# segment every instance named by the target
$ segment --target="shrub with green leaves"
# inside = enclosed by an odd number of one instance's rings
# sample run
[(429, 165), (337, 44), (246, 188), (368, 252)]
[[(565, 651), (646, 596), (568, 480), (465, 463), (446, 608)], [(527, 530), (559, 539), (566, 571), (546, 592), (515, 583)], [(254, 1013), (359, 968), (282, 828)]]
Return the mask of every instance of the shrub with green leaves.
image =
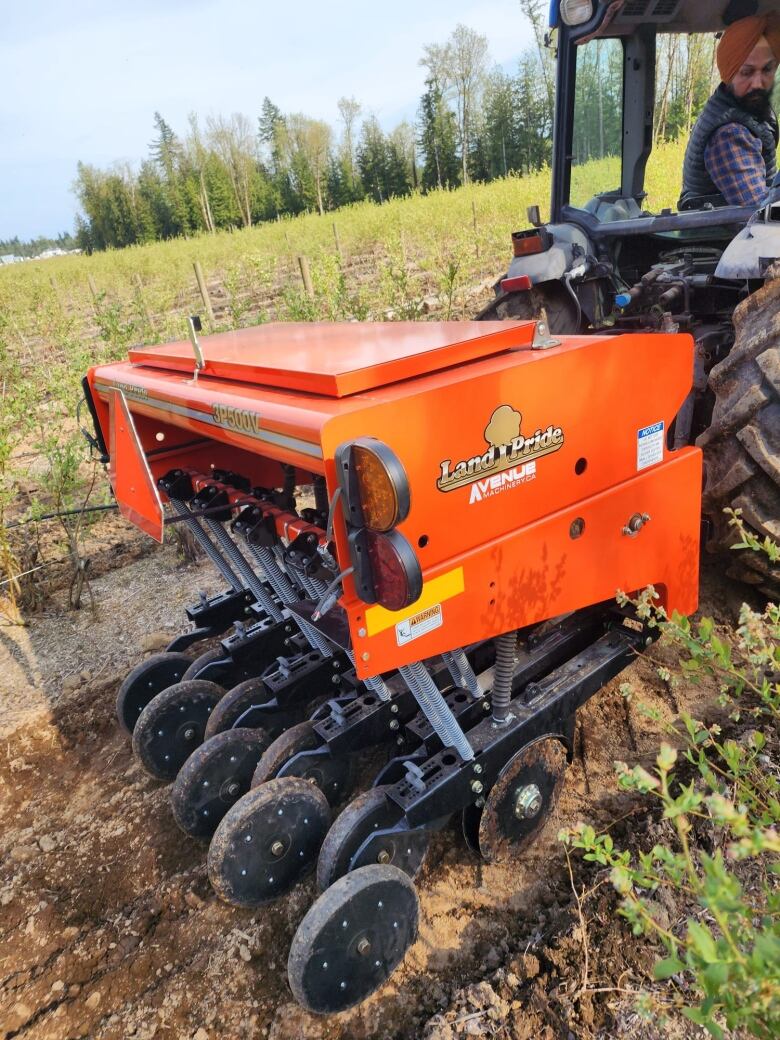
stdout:
[[(582, 850), (585, 860), (610, 870), (610, 880), (621, 897), (621, 912), (637, 935), (652, 938), (665, 951), (653, 970), (659, 986), (640, 995), (639, 1010), (658, 1017), (676, 1010), (718, 1039), (737, 1029), (766, 1040), (780, 1036), (780, 780), (776, 754), (780, 716), (780, 606), (770, 603), (761, 612), (743, 604), (736, 632), (720, 632), (712, 619), (705, 618), (694, 624), (677, 614), (670, 618), (654, 605), (655, 591), (649, 588), (635, 603), (649, 625), (658, 627), (680, 656), (680, 674), (659, 668), (660, 678), (669, 683), (691, 682), (705, 676), (718, 683), (720, 704), (728, 713), (723, 725), (702, 723), (684, 714), (668, 726), (670, 743), (663, 743), (652, 770), (616, 762), (619, 786), (655, 801), (670, 837), (640, 852), (617, 848), (611, 837), (583, 824), (560, 835), (569, 848)], [(679, 923), (660, 920), (654, 895), (665, 888), (680, 908)], [(777, 546), (754, 546), (736, 513), (731, 518), (742, 535), (742, 550), (776, 552)]]

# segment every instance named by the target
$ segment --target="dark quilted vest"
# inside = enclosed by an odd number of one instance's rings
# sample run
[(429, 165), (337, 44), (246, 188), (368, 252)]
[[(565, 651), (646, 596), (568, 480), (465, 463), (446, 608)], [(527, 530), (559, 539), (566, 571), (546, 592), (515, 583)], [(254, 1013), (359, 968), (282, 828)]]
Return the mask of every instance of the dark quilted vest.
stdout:
[(718, 195), (719, 190), (708, 173), (705, 163), (705, 151), (712, 136), (722, 127), (732, 123), (737, 123), (747, 127), (750, 132), (761, 141), (764, 161), (767, 169), (767, 182), (770, 186), (777, 172), (777, 150), (779, 135), (777, 119), (773, 112), (770, 122), (762, 122), (739, 107), (722, 83), (705, 107), (695, 125), (686, 153), (684, 165), (683, 191), (679, 204), (679, 208), (695, 197)]

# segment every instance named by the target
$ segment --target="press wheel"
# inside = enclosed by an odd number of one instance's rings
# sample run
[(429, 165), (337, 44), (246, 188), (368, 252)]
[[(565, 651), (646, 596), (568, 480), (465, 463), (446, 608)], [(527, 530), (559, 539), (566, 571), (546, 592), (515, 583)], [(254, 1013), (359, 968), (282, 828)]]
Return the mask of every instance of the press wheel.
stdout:
[(314, 750), (321, 746), (321, 741), (315, 730), (312, 722), (307, 720), (289, 728), (275, 739), (260, 759), (252, 779), (253, 788), (278, 776), (297, 776), (315, 784), (325, 795), (331, 807), (336, 805), (347, 797), (354, 783), (354, 759), (351, 755), (333, 756), (324, 755), (305, 759), (293, 765), (292, 761), (300, 752)]
[(314, 785), (298, 778), (272, 779), (246, 794), (225, 814), (212, 839), (208, 855), (208, 874), (215, 892), (225, 901), (237, 906), (259, 906), (288, 892), (312, 869), (330, 820), (329, 807), (324, 795)]
[(192, 663), (192, 657), (183, 653), (169, 653), (162, 652), (153, 655), (143, 661), (130, 671), (121, 684), (117, 693), (116, 706), (117, 719), (121, 728), (127, 735), (131, 736), (139, 716), (148, 703), (159, 693), (168, 687), (182, 680), (185, 672)]
[(205, 651), (196, 657), (191, 663), (183, 677), (187, 681), (196, 679), (206, 666), (225, 657), (224, 651), (218, 646)]
[[(250, 665), (239, 665), (235, 663), (226, 655), (224, 650), (219, 646), (205, 652), (195, 659), (185, 673), (184, 679), (201, 679), (218, 683), (225, 688), (230, 688), (247, 679), (254, 677), (257, 673), (257, 668)], [(223, 664), (215, 664), (224, 660)]]
[(543, 737), (527, 745), (514, 755), (504, 767), (486, 800), (479, 824), (479, 850), (487, 861), (494, 862), (519, 853), (536, 838), (555, 806), (563, 784), (567, 763), (566, 751), (560, 741), (553, 737)]
[(375, 863), (390, 864), (400, 869), (410, 877), (414, 877), (422, 865), (429, 846), (429, 835), (424, 831), (399, 831), (383, 837), (380, 847), (372, 852), (373, 860), (368, 860), (368, 852), (358, 853), (366, 839), (376, 831), (391, 827), (401, 819), (402, 810), (386, 796), (390, 787), (373, 787), (350, 802), (339, 815), (325, 837), (317, 862), (317, 883), (320, 891), (325, 891), (338, 879), (352, 870)]
[(205, 740), (186, 761), (177, 776), (171, 792), (171, 804), (174, 817), (180, 828), (194, 838), (209, 839), (227, 811), (249, 790), (252, 773), (269, 739), (264, 730), (238, 728), (225, 731)]
[(148, 774), (157, 780), (172, 781), (186, 760), (202, 742), (206, 724), (210, 713), (223, 694), (222, 688), (208, 681), (195, 680), (179, 682), (160, 693), (148, 704), (139, 717), (132, 738), (134, 754)]
[(419, 920), (419, 905), (413, 883), (404, 872), (393, 866), (376, 864), (363, 867), (341, 878), (316, 900), (303, 919), (292, 941), (288, 959), (288, 978), (293, 995), (299, 1004), (311, 1012), (326, 1014), (341, 1012), (361, 1002), (385, 983), (416, 940)]
[(244, 713), (254, 705), (266, 703), (269, 699), (269, 693), (263, 681), (256, 677), (244, 681), (235, 686), (226, 693), (210, 716), (205, 735), (207, 740), (218, 733), (234, 728)]

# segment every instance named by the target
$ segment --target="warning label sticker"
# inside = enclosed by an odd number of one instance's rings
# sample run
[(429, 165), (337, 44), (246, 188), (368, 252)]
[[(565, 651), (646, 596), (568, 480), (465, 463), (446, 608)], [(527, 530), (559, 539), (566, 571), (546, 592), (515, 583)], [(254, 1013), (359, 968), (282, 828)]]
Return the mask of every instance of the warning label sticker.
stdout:
[(637, 436), (637, 472), (663, 461), (665, 434), (665, 422), (659, 422), (639, 430)]
[(443, 622), (442, 604), (436, 604), (395, 625), (397, 644), (402, 646), (442, 626)]

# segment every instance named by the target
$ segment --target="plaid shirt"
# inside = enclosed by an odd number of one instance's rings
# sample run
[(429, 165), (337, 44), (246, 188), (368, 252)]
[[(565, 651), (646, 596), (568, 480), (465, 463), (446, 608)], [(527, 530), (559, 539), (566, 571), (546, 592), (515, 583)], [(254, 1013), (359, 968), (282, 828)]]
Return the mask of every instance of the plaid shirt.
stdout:
[(750, 132), (747, 127), (737, 123), (731, 123), (716, 131), (705, 150), (705, 163), (708, 173), (729, 205), (750, 206), (759, 206), (767, 196), (767, 174), (761, 141)]

